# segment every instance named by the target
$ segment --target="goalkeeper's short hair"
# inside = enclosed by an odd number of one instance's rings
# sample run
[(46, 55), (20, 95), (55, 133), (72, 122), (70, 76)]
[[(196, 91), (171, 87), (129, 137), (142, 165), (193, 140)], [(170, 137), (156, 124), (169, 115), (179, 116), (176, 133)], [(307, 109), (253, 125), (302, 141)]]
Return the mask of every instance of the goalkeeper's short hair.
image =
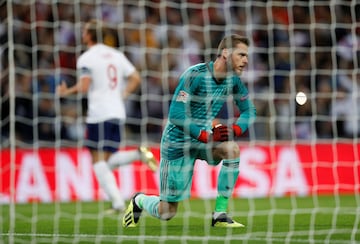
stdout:
[(250, 42), (250, 41), (247, 37), (236, 34), (230, 34), (232, 35), (225, 36), (221, 41), (218, 46), (217, 57), (221, 56), (222, 50), (225, 49), (230, 49), (236, 47), (239, 43), (243, 43), (249, 46)]

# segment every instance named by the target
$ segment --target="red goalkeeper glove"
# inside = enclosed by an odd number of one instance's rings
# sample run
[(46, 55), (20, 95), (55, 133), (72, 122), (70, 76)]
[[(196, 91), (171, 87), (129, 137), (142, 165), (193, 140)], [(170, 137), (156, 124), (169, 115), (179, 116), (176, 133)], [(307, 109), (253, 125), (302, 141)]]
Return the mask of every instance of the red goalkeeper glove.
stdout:
[(231, 136), (235, 137), (239, 137), (242, 135), (242, 131), (241, 127), (235, 124), (232, 125), (232, 130), (226, 126), (222, 125), (218, 125), (213, 128), (213, 141), (228, 141)]
[(215, 141), (221, 141), (219, 142), (228, 141), (229, 139), (229, 137), (231, 132), (228, 127), (220, 124), (218, 125), (216, 125), (212, 130), (212, 140)]
[(240, 137), (242, 135), (242, 131), (241, 127), (235, 124), (232, 125), (233, 132), (235, 137)]
[(207, 131), (203, 130), (202, 131), (201, 129), (200, 134), (197, 139), (200, 141), (204, 143), (208, 143), (206, 142), (210, 141), (210, 135)]
[(212, 134), (209, 133), (203, 130), (201, 131), (199, 136), (198, 139), (200, 141), (206, 143), (210, 141), (216, 141), (220, 142), (227, 141), (231, 132), (228, 127), (223, 125), (219, 124), (212, 129)]
[(223, 142), (224, 141), (228, 141), (231, 134), (232, 134), (236, 137), (240, 137), (242, 135), (242, 131), (241, 127), (235, 124), (232, 125), (232, 130), (226, 126), (219, 124), (212, 129), (212, 134), (209, 133), (204, 130), (201, 131), (198, 140), (202, 142), (206, 143), (212, 140), (213, 141)]

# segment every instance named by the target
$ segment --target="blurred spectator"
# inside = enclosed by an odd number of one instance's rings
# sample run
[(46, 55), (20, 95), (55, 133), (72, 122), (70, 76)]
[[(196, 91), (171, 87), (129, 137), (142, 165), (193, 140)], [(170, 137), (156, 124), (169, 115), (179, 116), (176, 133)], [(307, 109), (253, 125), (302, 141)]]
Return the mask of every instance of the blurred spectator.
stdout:
[(350, 66), (346, 69), (344, 74), (340, 74), (339, 79), (339, 85), (342, 91), (336, 98), (336, 101), (332, 103), (331, 111), (331, 115), (336, 122), (341, 121), (340, 126), (338, 128), (341, 134), (338, 136), (343, 136), (349, 138), (358, 138), (360, 135), (360, 74), (358, 71), (357, 73), (353, 72), (353, 65), (349, 64)]
[(9, 138), (10, 120), (10, 115), (9, 90), (8, 83), (9, 82), (3, 81), (7, 79), (7, 76), (3, 75), (5, 76), (1, 77), (0, 90), (1, 94), (0, 103), (1, 118), (0, 125), (0, 142), (1, 140), (0, 147), (5, 146), (8, 138)]
[(32, 77), (30, 72), (27, 72), (23, 74), (16, 74), (15, 93), (16, 96), (15, 101), (15, 121), (16, 119), (15, 125), (16, 139), (23, 143), (32, 143), (34, 138), (34, 126), (33, 122), (35, 117), (33, 103), (33, 82)]
[(333, 133), (333, 125), (331, 120), (329, 120), (330, 114), (330, 109), (332, 97), (331, 94), (332, 94), (331, 77), (329, 76), (320, 76), (317, 80), (316, 90), (315, 107), (316, 118), (315, 125), (316, 127), (317, 137), (321, 139), (327, 138), (331, 138), (334, 134)]
[(82, 116), (78, 116), (79, 114), (83, 114), (83, 112), (81, 106), (78, 106), (72, 102), (68, 102), (61, 105), (61, 114), (62, 122), (60, 126), (60, 135), (63, 140), (76, 141), (80, 140), (80, 139), (84, 138), (85, 134), (85, 129), (84, 122), (82, 118)]
[(44, 140), (45, 141), (52, 141), (56, 140), (56, 123), (55, 119), (56, 115), (54, 105), (54, 88), (50, 84), (39, 79), (37, 82), (39, 91), (36, 93), (37, 97), (34, 104), (38, 103), (37, 104), (37, 110), (34, 115), (37, 115), (37, 119), (33, 123), (37, 122), (38, 132), (37, 136), (40, 141)]

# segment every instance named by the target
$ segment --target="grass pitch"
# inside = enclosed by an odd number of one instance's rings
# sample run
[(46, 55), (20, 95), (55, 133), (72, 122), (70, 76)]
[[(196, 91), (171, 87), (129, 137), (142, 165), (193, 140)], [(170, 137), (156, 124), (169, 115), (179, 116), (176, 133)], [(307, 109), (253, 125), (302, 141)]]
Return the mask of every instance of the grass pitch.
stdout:
[(0, 243), (250, 243), (336, 243), (334, 244), (360, 243), (360, 198), (357, 194), (347, 196), (322, 196), (248, 199), (231, 199), (229, 213), (234, 219), (246, 225), (246, 228), (234, 229), (223, 229), (210, 227), (211, 219), (211, 212), (215, 201), (194, 199), (181, 203), (177, 216), (168, 222), (160, 221), (145, 213), (142, 216), (138, 227), (125, 229), (121, 226), (122, 215), (105, 216), (103, 212), (110, 204), (105, 202), (89, 202), (55, 203), (48, 204), (40, 203), (8, 205), (0, 205), (1, 214), (0, 225)]

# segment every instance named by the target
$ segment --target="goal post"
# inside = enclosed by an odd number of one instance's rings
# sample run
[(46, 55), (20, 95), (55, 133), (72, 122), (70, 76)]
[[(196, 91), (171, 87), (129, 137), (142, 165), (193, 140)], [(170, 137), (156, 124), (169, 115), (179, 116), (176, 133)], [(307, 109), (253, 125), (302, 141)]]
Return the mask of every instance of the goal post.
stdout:
[[(246, 243), (268, 242), (281, 243), (360, 243), (360, 224), (360, 90), (360, 4), (355, 0), (328, 1), (276, 0), (263, 1), (203, 0), (170, 1), (160, 0), (77, 0), (39, 0), (21, 1), (0, 1), (0, 90), (1, 94), (0, 149), (0, 238), (10, 243), (116, 242), (136, 241), (142, 243), (176, 241), (184, 243), (199, 241), (205, 243), (242, 241)], [(211, 226), (211, 217), (217, 192), (217, 177), (221, 166), (212, 167), (202, 160), (196, 160), (190, 199), (180, 203), (178, 216), (169, 222), (163, 222), (144, 214), (138, 228), (131, 230), (122, 228), (120, 216), (104, 216), (104, 210), (111, 205), (95, 178), (90, 155), (84, 144), (87, 95), (75, 95), (64, 99), (55, 94), (55, 87), (64, 80), (70, 85), (77, 81), (76, 60), (86, 49), (82, 40), (82, 28), (89, 19), (102, 19), (104, 26), (99, 32), (100, 41), (123, 52), (140, 72), (142, 82), (138, 93), (130, 95), (126, 102), (127, 118), (120, 150), (129, 150), (141, 145), (149, 146), (156, 158), (160, 159), (160, 141), (169, 111), (169, 105), (180, 75), (191, 65), (216, 59), (218, 43), (225, 34), (236, 33), (250, 38), (248, 67), (241, 77), (257, 110), (257, 120), (238, 141), (240, 149), (240, 172), (229, 207), (229, 214), (247, 226), (241, 230), (215, 230)], [(155, 195), (159, 194), (159, 172), (154, 173), (139, 161), (113, 171), (121, 194), (128, 201), (134, 193), (139, 191)], [(239, 114), (230, 97), (217, 117), (220, 122), (235, 118)]]

